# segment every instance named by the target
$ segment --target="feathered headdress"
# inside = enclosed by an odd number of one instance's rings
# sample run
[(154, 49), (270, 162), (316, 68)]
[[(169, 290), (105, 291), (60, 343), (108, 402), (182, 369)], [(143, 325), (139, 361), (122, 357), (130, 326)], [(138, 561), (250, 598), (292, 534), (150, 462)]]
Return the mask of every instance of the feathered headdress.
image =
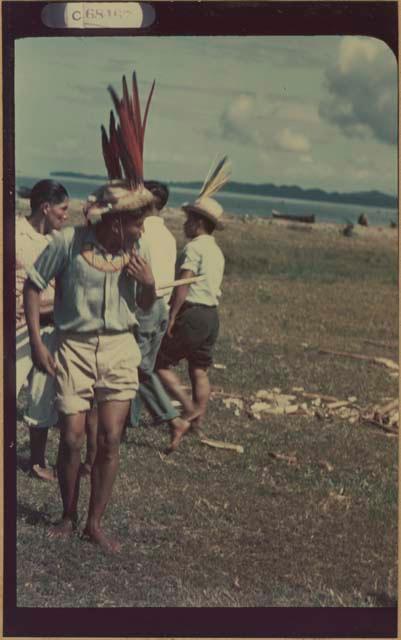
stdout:
[(216, 165), (214, 169), (215, 162), (213, 162), (201, 189), (198, 197), (194, 202), (182, 204), (182, 209), (188, 213), (193, 212), (203, 216), (212, 221), (215, 225), (216, 229), (223, 229), (223, 224), (222, 219), (223, 213), (223, 209), (219, 203), (211, 197), (215, 193), (225, 184), (227, 183), (231, 175), (231, 163), (227, 156), (224, 156)]
[(135, 72), (132, 74), (132, 96), (130, 96), (125, 75), (122, 80), (123, 93), (121, 100), (111, 85), (108, 89), (111, 95), (118, 121), (117, 125), (113, 111), (110, 112), (109, 131), (108, 135), (104, 126), (101, 127), (102, 151), (110, 183), (101, 187), (88, 197), (88, 201), (84, 211), (88, 218), (110, 212), (119, 212), (140, 210), (144, 207), (149, 207), (153, 202), (153, 195), (144, 187), (143, 162), (144, 139), (149, 108), (155, 85), (154, 81), (148, 96), (142, 121), (138, 87)]

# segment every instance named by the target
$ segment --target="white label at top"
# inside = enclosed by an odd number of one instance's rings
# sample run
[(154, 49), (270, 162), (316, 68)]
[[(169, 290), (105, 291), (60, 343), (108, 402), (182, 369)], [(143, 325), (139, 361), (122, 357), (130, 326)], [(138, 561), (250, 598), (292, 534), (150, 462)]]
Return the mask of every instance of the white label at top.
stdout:
[(154, 16), (153, 8), (148, 4), (140, 2), (65, 2), (64, 21), (64, 27), (71, 29), (136, 29), (147, 26), (153, 22)]

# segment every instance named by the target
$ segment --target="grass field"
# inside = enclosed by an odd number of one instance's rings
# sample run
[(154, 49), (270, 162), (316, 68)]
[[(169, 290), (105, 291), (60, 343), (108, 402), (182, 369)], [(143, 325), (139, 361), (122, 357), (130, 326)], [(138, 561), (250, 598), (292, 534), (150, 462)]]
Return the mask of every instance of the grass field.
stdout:
[[(17, 426), (18, 466), (17, 604), (26, 607), (278, 607), (321, 606), (362, 607), (395, 605), (397, 593), (397, 437), (373, 426), (333, 416), (263, 415), (257, 420), (248, 409), (257, 391), (276, 388), (291, 394), (293, 387), (342, 399), (354, 395), (359, 406), (366, 408), (398, 396), (398, 381), (380, 364), (320, 353), (321, 348), (398, 360), (397, 230), (362, 230), (353, 238), (342, 237), (338, 228), (307, 228), (275, 222), (230, 220), (225, 231), (216, 236), (228, 260), (220, 310), (221, 330), (214, 362), (226, 366), (209, 371), (214, 393), (209, 406), (205, 432), (209, 437), (243, 446), (243, 454), (203, 445), (196, 436), (187, 436), (178, 451), (167, 458), (161, 453), (168, 442), (167, 428), (152, 426), (145, 415), (141, 428), (128, 430), (128, 442), (121, 444), (121, 465), (112, 500), (103, 522), (124, 543), (121, 555), (109, 558), (77, 535), (67, 542), (49, 541), (45, 535), (49, 524), (60, 516), (59, 487), (32, 480), (25, 471), (28, 454), (28, 431), (19, 419)], [(80, 530), (85, 521), (89, 482), (82, 481)], [(182, 245), (181, 219), (172, 213), (166, 219)], [(55, 462), (58, 434), (52, 431), (47, 454), (51, 464)], [(226, 406), (225, 397), (243, 399), (243, 409)], [(23, 394), (19, 401), (20, 415), (24, 404)]]

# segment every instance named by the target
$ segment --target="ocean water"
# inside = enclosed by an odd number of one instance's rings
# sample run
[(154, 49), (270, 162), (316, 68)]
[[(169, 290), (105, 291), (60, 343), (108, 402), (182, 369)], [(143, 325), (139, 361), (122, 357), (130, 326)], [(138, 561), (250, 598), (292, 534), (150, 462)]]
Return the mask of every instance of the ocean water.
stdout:
[[(394, 208), (381, 208), (362, 205), (345, 204), (291, 199), (283, 199), (235, 193), (228, 193), (220, 192), (216, 197), (227, 212), (234, 215), (243, 216), (271, 217), (273, 209), (287, 215), (315, 215), (316, 222), (328, 222), (344, 224), (349, 222), (356, 223), (360, 214), (364, 213), (368, 220), (369, 225), (387, 227), (392, 222), (398, 222), (398, 211)], [(84, 200), (90, 192), (100, 186), (101, 181), (82, 179), (61, 179), (59, 180), (65, 186), (72, 198)], [(196, 198), (197, 192), (191, 189), (181, 188), (170, 188), (170, 196), (168, 205), (172, 207), (178, 207), (185, 202)], [(17, 189), (23, 186), (32, 187), (40, 178), (19, 175), (16, 179)]]

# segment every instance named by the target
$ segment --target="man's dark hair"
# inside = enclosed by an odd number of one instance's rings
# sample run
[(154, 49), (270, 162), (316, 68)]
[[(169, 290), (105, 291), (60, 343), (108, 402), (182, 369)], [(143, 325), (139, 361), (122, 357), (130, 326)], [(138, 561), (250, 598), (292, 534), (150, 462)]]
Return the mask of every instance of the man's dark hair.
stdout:
[(144, 184), (145, 188), (149, 190), (157, 200), (156, 201), (156, 206), (159, 211), (164, 208), (168, 200), (169, 196), (169, 190), (167, 186), (163, 183), (156, 181), (145, 181)]
[(69, 196), (67, 191), (63, 185), (53, 180), (41, 180), (32, 187), (30, 194), (30, 205), (32, 211), (36, 211), (43, 203), (47, 202), (53, 205), (58, 204), (69, 198)]

